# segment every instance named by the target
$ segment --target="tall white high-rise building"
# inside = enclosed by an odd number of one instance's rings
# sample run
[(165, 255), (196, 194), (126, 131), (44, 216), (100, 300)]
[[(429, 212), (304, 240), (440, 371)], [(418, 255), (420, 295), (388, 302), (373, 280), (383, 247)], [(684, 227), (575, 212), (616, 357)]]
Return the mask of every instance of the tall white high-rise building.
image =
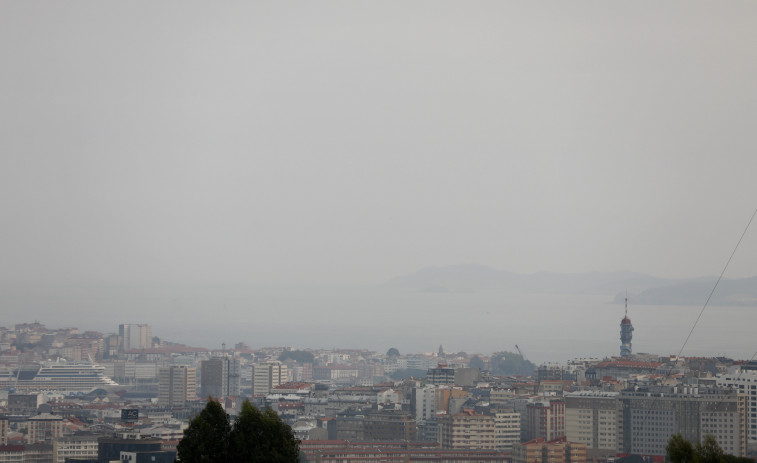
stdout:
[(757, 443), (757, 365), (743, 365), (734, 369), (728, 373), (719, 376), (716, 381), (716, 384), (721, 387), (733, 388), (746, 395), (746, 414), (747, 438), (749, 443)]
[(495, 411), (494, 415), (495, 419), (495, 446), (497, 450), (506, 451), (511, 451), (514, 444), (520, 443), (520, 413), (507, 409), (501, 409)]
[(436, 403), (436, 391), (437, 387), (434, 385), (427, 385), (414, 389), (415, 409), (416, 421), (421, 422), (428, 421), (435, 418), (436, 411), (435, 407)]
[(136, 349), (148, 349), (153, 347), (152, 340), (152, 330), (150, 325), (144, 324), (121, 324), (119, 327), (119, 337), (121, 341), (122, 350), (125, 351)]

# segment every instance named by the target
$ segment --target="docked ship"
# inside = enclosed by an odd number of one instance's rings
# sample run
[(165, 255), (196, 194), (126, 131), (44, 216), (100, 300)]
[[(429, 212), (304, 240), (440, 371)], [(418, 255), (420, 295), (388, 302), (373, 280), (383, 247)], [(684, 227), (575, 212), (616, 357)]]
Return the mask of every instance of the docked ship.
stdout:
[(66, 393), (87, 393), (100, 388), (105, 389), (119, 385), (104, 374), (105, 368), (100, 365), (89, 362), (71, 362), (63, 360), (46, 362), (35, 368), (29, 369), (23, 368), (8, 370), (0, 373), (0, 388), (14, 390), (18, 392), (49, 391), (56, 391)]

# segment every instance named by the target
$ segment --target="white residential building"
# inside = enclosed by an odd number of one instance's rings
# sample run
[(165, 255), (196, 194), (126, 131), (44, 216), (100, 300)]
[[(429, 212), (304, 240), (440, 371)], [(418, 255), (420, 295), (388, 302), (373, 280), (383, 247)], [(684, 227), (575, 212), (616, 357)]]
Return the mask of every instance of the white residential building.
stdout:
[(757, 366), (744, 366), (742, 367), (737, 367), (728, 373), (719, 376), (716, 381), (716, 384), (721, 387), (725, 387), (738, 388), (739, 391), (747, 396), (746, 408), (747, 434), (748, 443), (757, 443)]
[(436, 411), (436, 386), (432, 385), (426, 385), (426, 386), (415, 388), (415, 413), (416, 421), (421, 422), (430, 420), (434, 418)]
[(511, 451), (514, 444), (520, 443), (520, 413), (510, 410), (498, 410), (494, 412), (495, 424), (495, 445), (497, 450), (504, 451)]
[(98, 438), (95, 436), (80, 437), (78, 436), (57, 437), (53, 442), (53, 462), (58, 463), (64, 463), (67, 458), (75, 458), (82, 459), (87, 458), (92, 459), (96, 459), (98, 455)]
[(121, 324), (119, 327), (119, 337), (121, 341), (122, 349), (125, 351), (136, 349), (148, 349), (153, 347), (152, 342), (152, 330), (150, 325), (144, 324)]

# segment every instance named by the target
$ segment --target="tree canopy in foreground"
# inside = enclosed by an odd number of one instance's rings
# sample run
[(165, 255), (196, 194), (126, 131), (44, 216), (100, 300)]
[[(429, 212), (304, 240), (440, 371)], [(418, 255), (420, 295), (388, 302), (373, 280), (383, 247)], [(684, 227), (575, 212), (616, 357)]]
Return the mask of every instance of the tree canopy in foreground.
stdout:
[(712, 435), (706, 435), (701, 442), (693, 445), (679, 433), (671, 436), (666, 447), (667, 457), (671, 463), (755, 463), (752, 459), (745, 457), (739, 457), (725, 453)]
[(190, 421), (189, 427), (184, 431), (184, 436), (177, 446), (177, 461), (184, 463), (217, 462), (245, 463), (249, 462), (272, 463), (290, 463), (300, 461), (299, 442), (294, 436), (290, 426), (283, 422), (273, 410), (267, 408), (263, 413), (246, 400), (242, 406), (242, 410), (232, 425), (227, 414), (223, 410), (219, 403), (210, 399), (202, 412)]

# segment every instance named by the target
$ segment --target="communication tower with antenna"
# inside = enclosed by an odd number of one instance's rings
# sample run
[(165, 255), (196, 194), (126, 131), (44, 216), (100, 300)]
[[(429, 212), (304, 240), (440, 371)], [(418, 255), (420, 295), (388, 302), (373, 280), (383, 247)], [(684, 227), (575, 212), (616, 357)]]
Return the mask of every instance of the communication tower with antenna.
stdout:
[(625, 301), (625, 315), (620, 324), (620, 338), (621, 342), (620, 349), (620, 356), (623, 358), (632, 356), (632, 333), (634, 329), (630, 319), (629, 319), (627, 314), (628, 308), (628, 299), (626, 294)]

